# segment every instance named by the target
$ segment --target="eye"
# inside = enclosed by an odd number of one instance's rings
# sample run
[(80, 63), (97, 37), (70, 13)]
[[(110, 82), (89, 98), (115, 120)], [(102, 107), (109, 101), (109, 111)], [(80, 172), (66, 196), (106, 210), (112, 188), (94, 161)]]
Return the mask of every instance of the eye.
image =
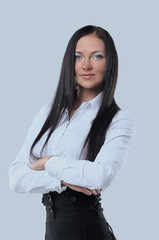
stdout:
[(78, 61), (83, 59), (84, 58), (80, 55), (75, 55), (75, 61)]
[(95, 60), (99, 60), (103, 58), (104, 58), (104, 56), (100, 54), (96, 54), (92, 56), (92, 59)]

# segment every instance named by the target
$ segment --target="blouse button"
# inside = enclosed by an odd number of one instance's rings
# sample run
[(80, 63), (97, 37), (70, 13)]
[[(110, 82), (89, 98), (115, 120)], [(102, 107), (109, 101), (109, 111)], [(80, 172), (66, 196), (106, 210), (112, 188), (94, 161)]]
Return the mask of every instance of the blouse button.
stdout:
[(71, 196), (71, 201), (74, 202), (76, 201), (76, 197), (74, 195), (72, 198)]

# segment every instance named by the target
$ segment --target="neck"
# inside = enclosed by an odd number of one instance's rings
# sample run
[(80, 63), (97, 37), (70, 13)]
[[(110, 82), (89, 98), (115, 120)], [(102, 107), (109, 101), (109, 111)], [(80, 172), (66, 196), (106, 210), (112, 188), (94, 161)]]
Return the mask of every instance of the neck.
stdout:
[(78, 88), (76, 101), (76, 105), (75, 109), (76, 109), (84, 102), (85, 102), (89, 101), (97, 96), (101, 91), (102, 90), (97, 89), (99, 90), (88, 89)]

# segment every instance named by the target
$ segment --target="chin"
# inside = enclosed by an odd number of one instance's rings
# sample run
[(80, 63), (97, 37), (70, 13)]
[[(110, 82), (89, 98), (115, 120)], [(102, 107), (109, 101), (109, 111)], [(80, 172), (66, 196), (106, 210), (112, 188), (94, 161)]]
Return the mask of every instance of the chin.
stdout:
[(99, 84), (78, 84), (79, 87), (85, 89), (91, 89), (94, 90), (92, 89), (96, 90), (94, 89), (99, 89)]

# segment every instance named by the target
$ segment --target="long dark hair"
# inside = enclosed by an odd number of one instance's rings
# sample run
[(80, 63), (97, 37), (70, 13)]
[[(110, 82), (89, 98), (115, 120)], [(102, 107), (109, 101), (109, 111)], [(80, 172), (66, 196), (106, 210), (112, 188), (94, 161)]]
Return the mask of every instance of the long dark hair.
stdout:
[(49, 113), (46, 120), (43, 125), (38, 135), (34, 141), (32, 145), (30, 151), (31, 158), (38, 159), (33, 153), (33, 148), (41, 138), (46, 131), (49, 130), (48, 135), (41, 150), (40, 154), (42, 157), (42, 153), (47, 144), (50, 137), (60, 121), (66, 109), (68, 109), (69, 117), (74, 109), (76, 98), (76, 88), (74, 76), (75, 76), (75, 53), (76, 45), (79, 39), (84, 36), (90, 34), (95, 33), (97, 37), (101, 39), (105, 43), (106, 57), (106, 69), (104, 77), (102, 81), (101, 88), (103, 92), (101, 105), (97, 114), (93, 122), (84, 144), (83, 147), (87, 146), (87, 153), (86, 160), (94, 161), (100, 149), (104, 142), (107, 130), (112, 119), (120, 108), (117, 105), (114, 99), (114, 94), (116, 86), (117, 81), (118, 69), (118, 58), (116, 50), (113, 39), (108, 32), (104, 29), (96, 26), (88, 25), (76, 31), (70, 40), (67, 46), (65, 54), (63, 59), (61, 71), (59, 81), (53, 102)]

